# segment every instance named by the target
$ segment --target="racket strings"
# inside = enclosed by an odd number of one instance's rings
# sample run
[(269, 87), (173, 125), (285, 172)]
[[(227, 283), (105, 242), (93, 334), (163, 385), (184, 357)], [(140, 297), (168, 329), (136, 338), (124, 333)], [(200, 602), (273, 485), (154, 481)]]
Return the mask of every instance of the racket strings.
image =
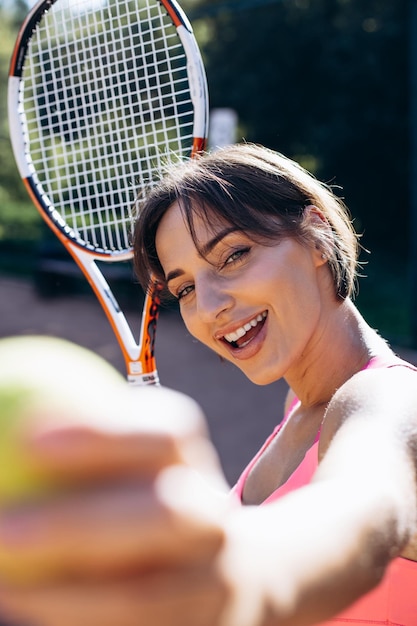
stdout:
[(34, 175), (58, 220), (64, 221), (83, 245), (97, 250), (123, 252), (130, 248), (131, 211), (138, 189), (152, 184), (167, 159), (173, 154), (178, 158), (189, 157), (193, 139), (193, 108), (187, 71), (187, 59), (175, 27), (157, 0), (120, 1), (80, 0), (63, 0), (52, 6), (41, 22), (30, 43), (24, 75), (24, 90), (21, 103), (23, 120), (26, 126), (26, 144)]

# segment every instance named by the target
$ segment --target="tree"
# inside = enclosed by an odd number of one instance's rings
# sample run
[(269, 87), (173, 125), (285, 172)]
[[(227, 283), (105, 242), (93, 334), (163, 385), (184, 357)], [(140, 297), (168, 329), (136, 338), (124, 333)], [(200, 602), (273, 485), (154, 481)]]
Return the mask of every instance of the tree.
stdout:
[[(204, 51), (212, 107), (233, 107), (238, 113), (241, 124), (240, 135), (247, 140), (262, 143), (298, 159), (323, 179), (343, 184), (345, 197), (356, 219), (356, 227), (365, 229), (364, 244), (373, 247), (389, 233), (392, 250), (405, 255), (404, 237), (408, 222), (408, 179), (407, 2), (403, 0), (238, 0), (223, 1), (203, 0), (194, 11), (195, 27)], [(392, 229), (393, 214), (396, 226)]]

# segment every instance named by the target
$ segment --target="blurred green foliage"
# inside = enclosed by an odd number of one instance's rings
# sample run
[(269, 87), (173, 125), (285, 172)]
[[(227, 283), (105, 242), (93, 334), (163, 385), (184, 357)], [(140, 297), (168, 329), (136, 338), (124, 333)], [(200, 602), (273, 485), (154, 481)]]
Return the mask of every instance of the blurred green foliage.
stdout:
[[(212, 107), (231, 107), (237, 111), (240, 122), (238, 138), (265, 144), (299, 160), (322, 179), (343, 186), (343, 194), (360, 230), (364, 230), (364, 244), (373, 248), (389, 238), (391, 248), (405, 258), (407, 251), (404, 241), (408, 230), (408, 33), (407, 0), (257, 0), (183, 0), (182, 4), (191, 20), (204, 55)], [(26, 193), (18, 178), (9, 143), (7, 126), (6, 93), (8, 64), (17, 28), (26, 10), (24, 0), (2, 1), (0, 9), (0, 203), (26, 200)], [(395, 228), (391, 228), (395, 213)]]

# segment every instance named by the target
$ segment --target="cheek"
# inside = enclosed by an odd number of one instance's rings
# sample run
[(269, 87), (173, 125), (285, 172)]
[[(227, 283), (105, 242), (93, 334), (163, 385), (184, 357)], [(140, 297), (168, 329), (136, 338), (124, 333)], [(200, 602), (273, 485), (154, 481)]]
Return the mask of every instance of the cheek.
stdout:
[(180, 307), (180, 314), (183, 322), (187, 330), (194, 338), (203, 343), (207, 345), (207, 341), (204, 340), (204, 333), (207, 333), (207, 331), (204, 324), (202, 324), (197, 315), (193, 314), (189, 307)]

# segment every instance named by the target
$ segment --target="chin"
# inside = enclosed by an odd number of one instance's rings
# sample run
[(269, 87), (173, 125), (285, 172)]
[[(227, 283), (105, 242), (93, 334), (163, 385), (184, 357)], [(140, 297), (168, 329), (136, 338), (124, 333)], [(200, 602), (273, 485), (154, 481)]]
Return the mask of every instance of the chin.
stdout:
[(264, 372), (262, 373), (258, 371), (253, 373), (252, 372), (248, 372), (242, 369), (242, 371), (249, 380), (253, 383), (259, 386), (265, 386), (276, 382), (282, 378), (282, 374), (278, 374), (273, 372)]

